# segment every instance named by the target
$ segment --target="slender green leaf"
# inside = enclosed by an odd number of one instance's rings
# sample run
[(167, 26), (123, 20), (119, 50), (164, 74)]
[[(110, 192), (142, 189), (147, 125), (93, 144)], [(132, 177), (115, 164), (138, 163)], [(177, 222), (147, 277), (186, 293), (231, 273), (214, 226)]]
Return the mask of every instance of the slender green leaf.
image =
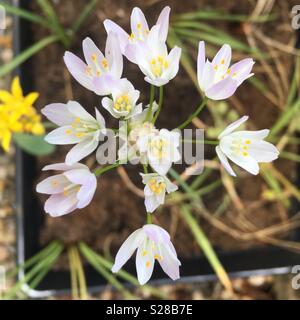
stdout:
[(46, 20), (42, 17), (31, 12), (20, 8), (15, 6), (10, 5), (6, 3), (2, 3), (1, 6), (5, 9), (7, 13), (11, 14), (16, 15), (29, 21), (35, 23), (39, 24), (47, 28), (50, 28), (50, 26), (47, 20)]

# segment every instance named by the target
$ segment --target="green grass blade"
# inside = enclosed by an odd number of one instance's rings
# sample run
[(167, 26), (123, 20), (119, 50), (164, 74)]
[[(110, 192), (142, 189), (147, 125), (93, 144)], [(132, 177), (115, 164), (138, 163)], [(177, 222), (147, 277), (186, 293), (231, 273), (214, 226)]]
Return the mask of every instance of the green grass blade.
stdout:
[(4, 3), (0, 5), (5, 9), (5, 11), (8, 13), (14, 15), (16, 15), (33, 23), (39, 24), (47, 28), (51, 28), (47, 20), (44, 19), (44, 18), (37, 15), (31, 12), (14, 6)]
[(81, 26), (91, 13), (94, 8), (95, 8), (99, 0), (90, 0), (90, 1), (85, 7), (77, 19), (72, 26), (71, 29), (74, 35), (75, 34), (77, 33)]

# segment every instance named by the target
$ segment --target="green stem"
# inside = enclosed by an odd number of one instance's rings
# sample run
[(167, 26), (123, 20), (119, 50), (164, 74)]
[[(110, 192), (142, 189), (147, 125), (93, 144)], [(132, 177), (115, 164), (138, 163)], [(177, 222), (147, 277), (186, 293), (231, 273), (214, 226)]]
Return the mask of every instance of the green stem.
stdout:
[(178, 125), (178, 129), (182, 130), (183, 129), (192, 122), (193, 119), (198, 116), (205, 106), (208, 100), (208, 99), (206, 96), (202, 101), (198, 108), (195, 111), (195, 112), (190, 115), (190, 117), (179, 126)]
[(147, 212), (147, 224), (152, 224), (152, 214), (151, 213)]
[[(92, 250), (86, 244), (80, 241), (79, 245), (79, 249), (83, 254), (83, 251), (87, 252), (94, 256), (98, 263), (101, 263), (106, 269), (111, 270), (113, 263)], [(127, 272), (123, 270), (120, 270), (117, 275), (119, 277), (132, 284), (136, 286), (141, 286), (140, 285), (136, 277), (133, 276)], [(166, 295), (159, 290), (152, 286), (146, 284), (146, 285), (143, 286), (143, 289), (148, 290), (152, 295), (157, 297), (161, 299), (167, 299)]]
[(219, 143), (219, 141), (213, 140), (201, 140), (185, 139), (180, 140), (183, 142), (192, 143), (198, 144), (203, 143), (209, 145), (218, 145)]
[(227, 290), (232, 291), (232, 286), (229, 278), (227, 274), (219, 260), (214, 250), (202, 229), (189, 211), (189, 207), (186, 205), (182, 205), (180, 212), (182, 216), (191, 229), (192, 233), (193, 233), (196, 240), (201, 248), (205, 254), (211, 265), (214, 270), (222, 283)]
[(155, 86), (153, 85), (151, 85), (150, 90), (150, 96), (149, 107), (146, 117), (146, 121), (147, 121), (151, 120), (152, 112), (153, 105), (155, 94)]
[(158, 109), (152, 121), (154, 125), (157, 120), (160, 114), (162, 108), (164, 95), (164, 88), (165, 87), (161, 86), (159, 88), (159, 100)]
[(80, 249), (83, 255), (86, 259), (103, 277), (113, 286), (120, 292), (123, 294), (126, 299), (136, 300), (137, 297), (131, 294), (113, 275), (104, 268), (102, 264), (98, 263), (93, 254), (89, 251), (83, 246), (80, 246)]
[(104, 173), (120, 166), (121, 164), (119, 162), (115, 162), (117, 163), (104, 167), (101, 167), (94, 170), (94, 172), (95, 176), (99, 176)]

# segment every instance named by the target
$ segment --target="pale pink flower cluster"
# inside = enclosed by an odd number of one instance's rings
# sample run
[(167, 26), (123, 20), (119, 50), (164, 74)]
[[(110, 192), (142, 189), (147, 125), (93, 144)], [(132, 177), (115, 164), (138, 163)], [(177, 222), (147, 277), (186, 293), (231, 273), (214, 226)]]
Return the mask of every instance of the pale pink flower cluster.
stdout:
[[(127, 153), (121, 148), (119, 152), (119, 163), (133, 156), (150, 166), (153, 172), (141, 174), (144, 186), (145, 206), (148, 214), (153, 213), (159, 206), (164, 204), (166, 193), (175, 192), (179, 188), (167, 178), (167, 174), (173, 164), (180, 160), (179, 146), (181, 137), (179, 132), (156, 128), (152, 119), (158, 108), (156, 101), (145, 107), (139, 102), (140, 94), (129, 80), (123, 77), (123, 56), (138, 66), (144, 76), (145, 81), (156, 87), (164, 86), (177, 75), (181, 56), (181, 48), (176, 46), (169, 51), (166, 42), (168, 34), (170, 7), (165, 7), (159, 16), (155, 25), (150, 28), (142, 11), (138, 8), (134, 8), (131, 15), (131, 32), (127, 32), (111, 20), (104, 20), (104, 26), (107, 32), (107, 39), (104, 54), (100, 50), (90, 38), (85, 38), (82, 44), (84, 60), (69, 52), (64, 53), (64, 61), (71, 75), (84, 87), (97, 95), (102, 96), (100, 108), (107, 111), (112, 117), (127, 122), (129, 142), (132, 152)], [(101, 143), (108, 132), (105, 121), (98, 108), (95, 108), (95, 117), (89, 114), (78, 102), (70, 101), (66, 103), (54, 103), (46, 106), (41, 112), (58, 127), (45, 137), (48, 143), (59, 145), (74, 145), (66, 155), (65, 162), (47, 166), (42, 170), (57, 170), (58, 174), (48, 177), (37, 185), (37, 191), (50, 196), (45, 203), (45, 211), (54, 217), (60, 216), (85, 207), (90, 203), (96, 190), (98, 171), (91, 171), (86, 165), (78, 163), (96, 150), (98, 162), (101, 157)], [(174, 280), (179, 279), (179, 268), (181, 264), (167, 232), (157, 225), (147, 224), (131, 234), (121, 247), (117, 255), (112, 271), (117, 273), (137, 249), (136, 262), (138, 279), (141, 284), (146, 283), (151, 277), (156, 259), (165, 272)], [(229, 98), (244, 81), (253, 75), (251, 71), (254, 63), (250, 57), (231, 65), (231, 47), (225, 43), (211, 62), (205, 56), (205, 43), (200, 41), (197, 65), (199, 87), (207, 98), (217, 100)], [(259, 171), (258, 162), (271, 162), (278, 157), (278, 150), (271, 144), (263, 140), (268, 134), (269, 130), (253, 131), (236, 131), (234, 130), (249, 118), (243, 117), (225, 129), (219, 136), (220, 142), (216, 149), (217, 154), (225, 168), (231, 175), (236, 176), (227, 158), (254, 175)], [(116, 134), (121, 139), (121, 130)]]

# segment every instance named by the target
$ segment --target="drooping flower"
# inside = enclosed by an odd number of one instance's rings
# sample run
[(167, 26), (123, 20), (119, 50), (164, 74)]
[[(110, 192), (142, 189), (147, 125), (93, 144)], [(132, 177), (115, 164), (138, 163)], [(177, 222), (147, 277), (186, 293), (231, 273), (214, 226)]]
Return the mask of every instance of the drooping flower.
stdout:
[(11, 142), (12, 134), (23, 132), (31, 133), (35, 135), (40, 135), (44, 134), (45, 130), (41, 122), (41, 117), (33, 106), (39, 95), (35, 92), (30, 93), (24, 97), (20, 81), (18, 77), (15, 77), (12, 82), (11, 88), (11, 92), (0, 90), (0, 140), (2, 148), (8, 153)]
[(251, 72), (254, 63), (253, 59), (249, 58), (244, 59), (230, 66), (231, 58), (231, 47), (225, 43), (215, 56), (211, 63), (205, 56), (205, 44), (203, 40), (199, 44), (197, 68), (198, 81), (200, 88), (208, 98), (215, 100), (220, 100), (225, 99), (233, 95), (236, 90), (241, 83), (253, 75)]
[(138, 280), (141, 285), (145, 285), (151, 277), (154, 268), (155, 260), (157, 260), (165, 273), (173, 280), (176, 280), (180, 278), (179, 271), (179, 267), (181, 264), (177, 257), (177, 255), (174, 247), (170, 240), (169, 234), (162, 228), (156, 225), (148, 224), (142, 227), (131, 234), (121, 246), (116, 256), (114, 264), (112, 268), (112, 272), (117, 273), (129, 259), (137, 248), (136, 261), (136, 265)]
[(145, 185), (144, 191), (145, 199), (145, 205), (147, 212), (153, 213), (160, 205), (164, 204), (165, 200), (165, 196), (166, 192), (169, 193), (176, 191), (178, 188), (178, 186), (172, 183), (166, 176), (162, 176), (155, 173), (145, 174), (141, 174), (142, 178)]
[(59, 126), (59, 127), (48, 134), (45, 138), (46, 141), (51, 144), (61, 145), (76, 144), (68, 153), (66, 156), (66, 164), (71, 165), (79, 161), (94, 151), (98, 146), (101, 137), (106, 134), (105, 121), (100, 113), (96, 108), (96, 119), (89, 114), (78, 102), (70, 101), (66, 104), (58, 103), (51, 104), (42, 109), (42, 113), (52, 122)]
[(86, 63), (84, 62), (72, 53), (67, 51), (64, 56), (65, 63), (69, 71), (76, 80), (83, 86), (99, 95), (107, 95), (111, 93), (111, 89), (108, 84), (110, 79), (120, 79), (123, 71), (123, 60), (118, 41), (116, 36), (111, 33), (109, 33), (107, 38), (105, 52), (105, 57), (90, 38), (86, 38), (83, 42), (83, 51)]
[(128, 119), (137, 115), (142, 112), (142, 103), (136, 105), (138, 98), (139, 100), (140, 92), (134, 89), (133, 85), (126, 79), (122, 79), (111, 83), (112, 87), (111, 91), (112, 99), (106, 97), (102, 99), (102, 106), (107, 110), (108, 110), (113, 117), (118, 118)]
[(243, 123), (248, 120), (249, 116), (243, 116), (243, 117), (229, 125), (218, 137), (220, 141), (219, 146), (216, 147), (216, 152), (222, 164), (231, 176), (236, 176), (236, 175), (229, 163), (227, 158), (250, 173), (256, 175), (259, 173), (259, 168), (258, 163), (263, 162), (270, 162), (278, 158), (279, 152), (275, 146), (270, 143), (263, 140), (269, 135), (269, 130), (267, 129), (256, 131), (234, 131)]
[(181, 159), (181, 156), (179, 151), (180, 139), (180, 132), (170, 131), (166, 129), (161, 129), (159, 132), (148, 135), (142, 137), (137, 140), (137, 145), (139, 149), (142, 154), (144, 153), (151, 167), (159, 174), (163, 176), (167, 174), (167, 173), (171, 167), (172, 163), (175, 163)]
[[(118, 37), (122, 53), (133, 63), (137, 63), (135, 51), (136, 46), (141, 43), (147, 42), (148, 38), (155, 36), (157, 41), (165, 43), (167, 38), (169, 25), (169, 21), (170, 7), (167, 6), (162, 10), (156, 23), (150, 30), (148, 24), (144, 15), (140, 8), (135, 7), (132, 12), (131, 17), (131, 33), (129, 34), (114, 22), (108, 19), (104, 21), (104, 26), (108, 34), (111, 32), (115, 33)], [(155, 34), (152, 33), (155, 31)]]
[(63, 163), (59, 163), (57, 164), (49, 165), (43, 168), (43, 170), (54, 170), (63, 171), (62, 173), (49, 177), (44, 180), (37, 185), (36, 190), (37, 192), (50, 195), (50, 196), (45, 203), (44, 207), (45, 211), (53, 217), (61, 216), (69, 213), (77, 209), (81, 209), (89, 205), (94, 195), (97, 185), (97, 180), (94, 174), (90, 172), (89, 168), (82, 164), (78, 163), (69, 166)]

